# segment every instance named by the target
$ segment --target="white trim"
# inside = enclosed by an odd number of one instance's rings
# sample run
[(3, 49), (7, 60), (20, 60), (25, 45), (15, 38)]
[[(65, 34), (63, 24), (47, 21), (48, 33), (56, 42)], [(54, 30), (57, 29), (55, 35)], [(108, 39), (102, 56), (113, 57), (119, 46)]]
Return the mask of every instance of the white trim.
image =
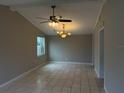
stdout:
[(41, 64), (25, 72), (14, 78), (0, 85), (0, 89), (1, 88), (13, 82), (22, 78), (31, 72), (37, 69), (45, 64), (44, 62), (43, 64)]
[(105, 93), (109, 93), (106, 87), (105, 88), (105, 83), (104, 86)]
[(9, 9), (14, 12), (17, 11), (15, 7), (10, 6)]
[(92, 63), (83, 62), (79, 62), (69, 61), (49, 61), (49, 63), (60, 63), (73, 64), (82, 64), (93, 65)]
[(98, 54), (98, 60), (97, 58), (98, 64), (98, 72), (95, 67), (95, 71), (98, 78), (102, 78), (100, 76), (100, 71), (99, 73), (100, 69), (100, 32), (104, 29), (104, 25), (97, 33), (98, 33), (97, 37), (98, 35), (98, 52), (97, 50)]
[(96, 69), (97, 68), (94, 69), (97, 76), (97, 78), (99, 78), (99, 74)]
[(102, 3), (98, 14), (96, 20), (94, 27), (94, 30), (99, 20), (99, 18), (100, 16), (104, 5), (107, 0), (104, 0), (103, 3)]
[(93, 32), (92, 37), (92, 65), (94, 65), (94, 41), (95, 35), (94, 37), (95, 34)]
[(102, 31), (104, 28), (104, 26), (100, 28), (98, 32)]

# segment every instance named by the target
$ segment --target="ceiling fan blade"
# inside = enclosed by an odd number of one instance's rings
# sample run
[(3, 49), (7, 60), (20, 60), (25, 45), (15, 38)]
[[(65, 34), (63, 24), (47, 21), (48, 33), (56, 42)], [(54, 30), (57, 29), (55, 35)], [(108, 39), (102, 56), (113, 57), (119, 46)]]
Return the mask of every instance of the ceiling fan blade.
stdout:
[(39, 19), (50, 20), (48, 18), (38, 17), (35, 18)]
[(59, 19), (59, 22), (72, 22), (72, 20), (66, 19)]
[(49, 22), (51, 21), (43, 21), (41, 22), (40, 23), (40, 24)]

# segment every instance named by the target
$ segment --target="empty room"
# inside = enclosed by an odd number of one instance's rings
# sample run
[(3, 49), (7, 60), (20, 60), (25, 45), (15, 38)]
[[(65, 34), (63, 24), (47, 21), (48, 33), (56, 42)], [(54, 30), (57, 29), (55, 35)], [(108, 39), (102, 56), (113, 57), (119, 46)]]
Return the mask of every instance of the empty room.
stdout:
[(0, 93), (124, 93), (124, 35), (124, 25), (123, 27), (124, 18), (123, 20), (124, 14), (123, 10), (124, 8), (124, 0), (0, 0)]

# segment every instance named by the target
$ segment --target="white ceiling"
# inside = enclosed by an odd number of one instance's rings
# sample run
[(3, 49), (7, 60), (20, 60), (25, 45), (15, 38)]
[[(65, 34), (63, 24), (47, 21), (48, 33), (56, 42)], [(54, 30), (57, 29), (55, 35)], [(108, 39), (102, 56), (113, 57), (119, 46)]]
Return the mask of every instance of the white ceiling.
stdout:
[[(51, 27), (49, 27), (48, 23), (40, 24), (40, 22), (44, 20), (40, 19), (35, 18), (37, 17), (40, 17), (49, 18), (50, 15), (52, 15), (52, 11), (50, 7), (51, 4), (55, 3), (57, 7), (55, 11), (56, 15), (60, 15), (64, 17), (65, 18), (72, 19), (73, 22), (69, 23), (66, 23), (66, 28), (65, 26), (66, 31), (71, 32), (73, 34), (89, 34), (93, 32), (93, 29), (95, 25), (101, 6), (103, 2), (102, 1), (104, 0), (0, 0), (0, 4), (5, 5), (11, 6), (11, 9), (17, 11), (27, 19), (34, 25), (40, 29), (42, 31), (48, 35), (54, 35), (56, 34)], [(57, 26), (60, 27), (61, 25)]]

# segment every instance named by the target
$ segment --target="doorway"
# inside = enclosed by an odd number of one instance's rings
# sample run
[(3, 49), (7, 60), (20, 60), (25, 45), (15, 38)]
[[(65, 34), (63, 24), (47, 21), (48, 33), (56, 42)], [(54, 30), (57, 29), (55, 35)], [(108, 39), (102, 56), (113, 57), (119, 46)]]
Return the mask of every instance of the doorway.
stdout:
[(99, 78), (104, 79), (104, 27), (99, 33)]

